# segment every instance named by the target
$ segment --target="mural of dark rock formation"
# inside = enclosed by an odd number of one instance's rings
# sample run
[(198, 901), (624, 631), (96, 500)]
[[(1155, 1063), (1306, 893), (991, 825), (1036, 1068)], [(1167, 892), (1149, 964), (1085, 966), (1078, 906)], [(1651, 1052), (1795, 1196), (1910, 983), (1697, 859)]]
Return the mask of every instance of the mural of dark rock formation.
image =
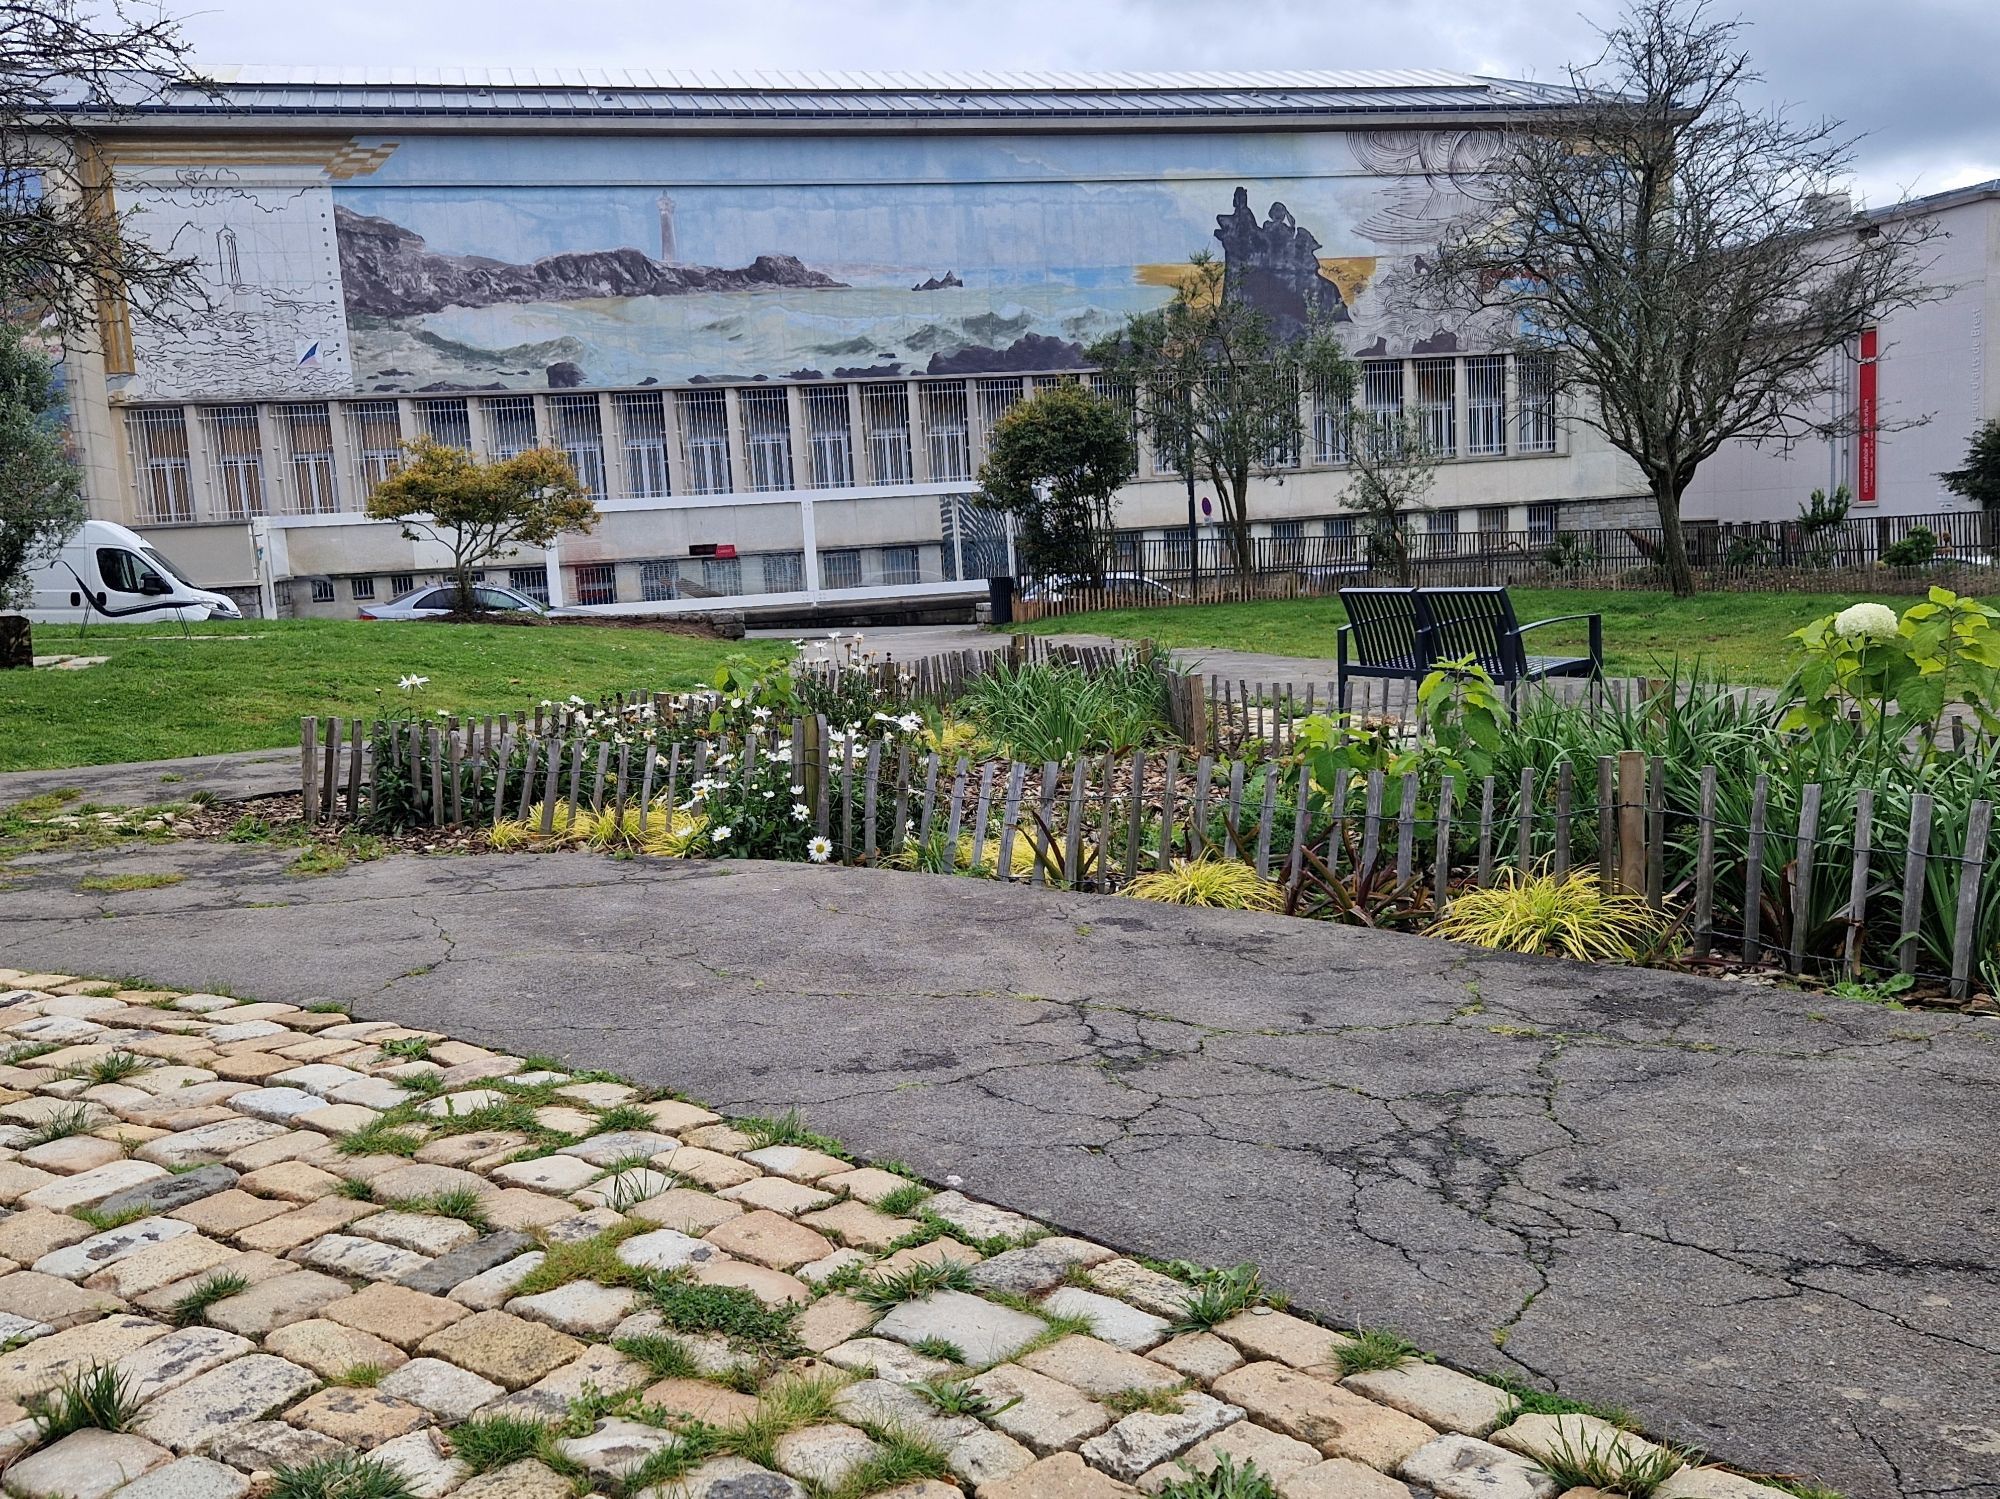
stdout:
[(1321, 275), (1318, 256), (1321, 241), (1295, 221), (1283, 202), (1274, 202), (1261, 224), (1249, 204), (1248, 191), (1240, 185), (1235, 191), (1231, 212), (1217, 217), (1215, 236), (1224, 250), (1227, 291), (1265, 312), (1277, 337), (1288, 341), (1299, 336), (1312, 322), (1348, 321), (1349, 313), (1337, 287)]
[(335, 215), (342, 281), (348, 313), (398, 318), (455, 307), (478, 307), (504, 303), (559, 302), (593, 298), (671, 296), (694, 292), (794, 288), (838, 288), (845, 284), (811, 269), (791, 255), (762, 255), (746, 268), (725, 268), (664, 264), (633, 248), (559, 253), (524, 265), (430, 250), (422, 237), (384, 218), (360, 214), (337, 205)]

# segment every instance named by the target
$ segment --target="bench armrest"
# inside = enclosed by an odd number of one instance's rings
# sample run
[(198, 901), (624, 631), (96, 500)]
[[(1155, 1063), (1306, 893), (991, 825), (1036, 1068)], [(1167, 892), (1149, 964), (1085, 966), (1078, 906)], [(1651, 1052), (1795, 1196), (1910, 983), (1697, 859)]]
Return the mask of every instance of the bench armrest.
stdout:
[(1518, 645), (1528, 631), (1548, 625), (1570, 622), (1586, 622), (1588, 626), (1588, 657), (1595, 675), (1601, 676), (1603, 668), (1603, 643), (1602, 616), (1598, 613), (1589, 613), (1553, 617), (1534, 621), (1519, 626), (1512, 635)]
[(1519, 625), (1516, 633), (1524, 634), (1533, 629), (1558, 623), (1586, 621), (1596, 624), (1601, 624), (1601, 614), (1575, 614), (1538, 620)]

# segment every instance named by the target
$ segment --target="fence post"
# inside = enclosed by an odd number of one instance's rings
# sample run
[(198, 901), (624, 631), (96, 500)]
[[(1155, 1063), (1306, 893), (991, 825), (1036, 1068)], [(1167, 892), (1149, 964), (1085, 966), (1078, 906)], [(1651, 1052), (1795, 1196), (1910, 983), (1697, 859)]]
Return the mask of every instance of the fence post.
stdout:
[(1803, 788), (1793, 873), (1792, 924), (1789, 960), (1789, 971), (1796, 976), (1802, 971), (1810, 910), (1813, 865), (1822, 792), (1821, 784), (1813, 783)]
[(1644, 894), (1645, 845), (1646, 757), (1640, 751), (1621, 751), (1618, 756), (1617, 823), (1619, 882), (1625, 893)]
[(318, 786), (317, 765), (318, 718), (308, 716), (301, 719), (301, 739), (300, 743), (302, 818), (308, 827), (317, 821), (316, 803)]
[(1851, 981), (1859, 981), (1861, 968), (1861, 949), (1864, 926), (1866, 897), (1871, 855), (1874, 794), (1872, 789), (1864, 788), (1857, 792), (1855, 808), (1855, 837), (1843, 956), (1845, 977)]
[(1927, 794), (1919, 793), (1912, 796), (1910, 804), (1909, 839), (1907, 844), (1900, 916), (1901, 926), (1898, 945), (1898, 971), (1905, 976), (1914, 976), (1917, 958), (1917, 940), (1921, 917), (1927, 859), (1934, 800)]
[(1761, 902), (1763, 890), (1763, 865), (1768, 799), (1768, 777), (1760, 774), (1755, 778), (1745, 863), (1741, 957), (1746, 964), (1757, 960), (1761, 936)]
[(1950, 992), (1954, 998), (1964, 998), (1969, 992), (1981, 885), (1985, 872), (1985, 862), (1993, 810), (1991, 801), (1983, 800), (1973, 803), (1969, 814), (1965, 847), (1961, 858), (1957, 893)]
[(1695, 951), (1699, 955), (1706, 955), (1713, 949), (1713, 912), (1715, 873), (1715, 821), (1717, 797), (1717, 770), (1709, 765), (1701, 771), (1700, 803), (1693, 931)]

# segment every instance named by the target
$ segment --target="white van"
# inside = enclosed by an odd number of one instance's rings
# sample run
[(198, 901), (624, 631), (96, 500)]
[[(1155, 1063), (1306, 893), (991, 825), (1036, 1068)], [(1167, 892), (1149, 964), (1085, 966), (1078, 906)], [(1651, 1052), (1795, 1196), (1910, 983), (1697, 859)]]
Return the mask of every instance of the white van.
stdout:
[(228, 596), (194, 586), (171, 562), (134, 531), (109, 521), (88, 520), (67, 542), (53, 561), (31, 574), (32, 594), (26, 613), (36, 623), (75, 623), (231, 620), (243, 618), (239, 608)]

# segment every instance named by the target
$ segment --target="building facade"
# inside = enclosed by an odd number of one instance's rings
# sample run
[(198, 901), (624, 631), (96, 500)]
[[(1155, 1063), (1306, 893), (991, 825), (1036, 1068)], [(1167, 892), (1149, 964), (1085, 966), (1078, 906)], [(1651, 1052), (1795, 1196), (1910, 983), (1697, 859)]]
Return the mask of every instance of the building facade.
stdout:
[(1896, 311), (1839, 355), (1828, 409), (1811, 414), (1827, 431), (1788, 446), (1731, 444), (1700, 469), (1684, 501), (1690, 517), (1778, 522), (1795, 518), (1814, 489), (1849, 488), (1854, 516), (1924, 516), (1975, 508), (1945, 488), (1937, 475), (1963, 466), (1969, 442), (1979, 425), (2000, 417), (2000, 382), (1989, 373), (2000, 367), (2000, 180), (1911, 201), (1881, 212), (1856, 214), (1838, 232), (1867, 235), (1891, 218), (1923, 218), (1931, 235), (1918, 249), (1931, 295), (1917, 306)]
[[(1412, 415), (1443, 459), (1425, 526), (1447, 548), (1454, 539), (1644, 520), (1649, 506), (1627, 463), (1563, 413), (1544, 371), (1476, 322), (1416, 314), (1401, 295), (1416, 258), (1463, 205), (1450, 183), (1491, 149), (1496, 128), (1563, 106), (1560, 89), (1451, 74), (860, 79), (498, 74), (368, 78), (224, 74), (213, 89), (186, 89), (104, 124), (95, 139), (120, 206), (140, 234), (196, 262), (210, 305), (198, 317), (148, 323), (107, 307), (100, 347), (70, 350), (67, 371), (94, 512), (137, 526), (193, 576), (294, 613), (346, 614), (436, 575), (442, 555), (359, 513), (406, 440), (423, 433), (492, 456), (552, 443), (568, 453), (603, 514), (598, 530), (491, 570), (489, 577), (561, 602), (645, 610), (960, 594), (1009, 565), (1005, 528), (970, 501), (989, 432), (1006, 408), (1048, 381), (1085, 378), (1089, 343), (1171, 297), (1192, 253), (1210, 251), (1281, 328), (1329, 318), (1362, 368), (1356, 399), (1369, 413)], [(1263, 534), (1353, 539), (1341, 423), (1325, 392), (1300, 392), (1306, 442), (1259, 485), (1251, 509)], [(1132, 534), (1185, 538), (1185, 483), (1158, 454), (1146, 453), (1115, 514)]]

